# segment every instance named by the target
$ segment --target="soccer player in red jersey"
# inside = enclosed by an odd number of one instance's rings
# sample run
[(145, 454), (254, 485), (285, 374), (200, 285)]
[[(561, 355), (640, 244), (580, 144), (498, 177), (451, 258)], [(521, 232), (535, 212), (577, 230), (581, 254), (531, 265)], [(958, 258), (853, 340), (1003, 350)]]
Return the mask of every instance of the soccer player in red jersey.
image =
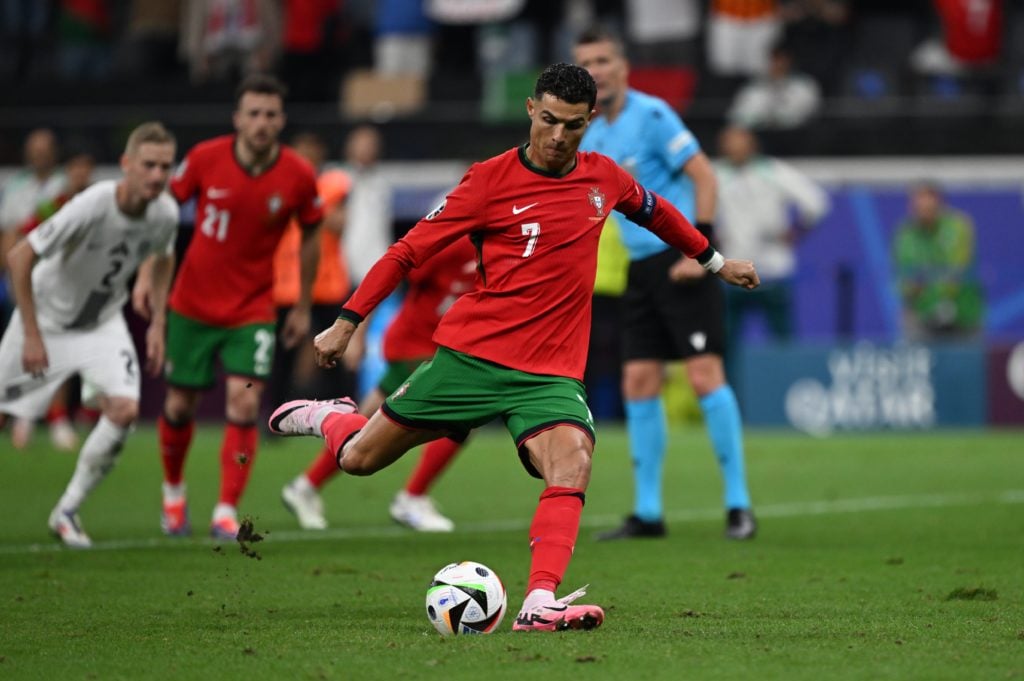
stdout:
[(469, 235), (478, 250), (478, 286), (451, 305), (433, 336), (439, 350), (368, 421), (347, 398), (330, 401), (299, 400), (281, 405), (269, 420), (273, 433), (322, 436), (336, 455), (341, 470), (353, 475), (369, 475), (391, 464), (413, 446), (445, 436), (458, 435), (500, 416), (515, 441), (525, 469), (545, 483), (529, 532), (532, 557), (526, 598), (512, 627), (516, 632), (595, 628), (603, 622), (604, 612), (599, 606), (570, 604), (585, 593), (582, 589), (559, 599), (554, 596), (572, 555), (589, 478), (595, 435), (581, 380), (586, 358), (599, 233), (609, 210), (617, 209), (731, 284), (753, 289), (760, 282), (751, 262), (725, 259), (672, 205), (646, 190), (605, 155), (577, 152), (580, 140), (595, 112), (596, 85), (585, 69), (558, 63), (543, 70), (525, 107), (531, 120), (530, 143), (473, 166), (441, 207), (419, 223), (375, 264), (342, 310), (337, 322), (314, 339), (318, 363), (328, 367), (340, 357), (360, 321), (401, 281), (402, 277), (452, 242)]
[(211, 535), (220, 539), (234, 539), (239, 528), (236, 507), (246, 485), (256, 452), (258, 410), (264, 383), (271, 370), (275, 343), (275, 311), (272, 299), (273, 255), (293, 215), (302, 227), (300, 298), (282, 324), (281, 339), (286, 348), (298, 343), (309, 332), (311, 289), (319, 253), (318, 227), (323, 217), (313, 167), (277, 139), (285, 123), (283, 85), (271, 76), (261, 75), (247, 77), (238, 88), (234, 121), (236, 133), (196, 144), (181, 164), (169, 188), (179, 203), (196, 197), (196, 230), (176, 279), (169, 303), (165, 376), (168, 387), (158, 429), (164, 471), (162, 528), (167, 535), (190, 534), (183, 469), (192, 437), (194, 416), (202, 392), (215, 383), (214, 362), (218, 358), (226, 374), (226, 424), (221, 453), (221, 488), (211, 525)]
[[(359, 412), (368, 417), (377, 411), (387, 396), (397, 391), (423, 362), (430, 360), (437, 348), (432, 336), (444, 313), (458, 298), (473, 288), (476, 274), (476, 252), (469, 239), (459, 239), (407, 274), (408, 289), (401, 306), (384, 335), (382, 353), (388, 366), (377, 387), (360, 403)], [(389, 511), (394, 520), (415, 530), (427, 532), (451, 532), (455, 524), (439, 512), (427, 492), (461, 447), (463, 442), (446, 437), (429, 442), (405, 485), (390, 504)], [(293, 512), (304, 529), (323, 529), (327, 527), (319, 490), (339, 472), (335, 451), (327, 445), (306, 470), (283, 488), (282, 498), (286, 507)]]

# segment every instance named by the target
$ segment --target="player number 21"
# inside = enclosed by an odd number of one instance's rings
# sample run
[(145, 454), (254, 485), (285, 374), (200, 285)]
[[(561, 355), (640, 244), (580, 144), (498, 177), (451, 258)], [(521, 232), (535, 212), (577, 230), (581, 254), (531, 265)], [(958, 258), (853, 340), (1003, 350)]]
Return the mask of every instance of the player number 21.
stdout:
[(204, 234), (221, 242), (226, 241), (230, 216), (229, 210), (218, 210), (214, 205), (205, 204), (205, 215), (201, 226), (201, 230)]
[(529, 237), (526, 247), (522, 255), (523, 258), (527, 258), (534, 253), (537, 241), (539, 237), (541, 229), (539, 223), (529, 223), (521, 225), (522, 235)]

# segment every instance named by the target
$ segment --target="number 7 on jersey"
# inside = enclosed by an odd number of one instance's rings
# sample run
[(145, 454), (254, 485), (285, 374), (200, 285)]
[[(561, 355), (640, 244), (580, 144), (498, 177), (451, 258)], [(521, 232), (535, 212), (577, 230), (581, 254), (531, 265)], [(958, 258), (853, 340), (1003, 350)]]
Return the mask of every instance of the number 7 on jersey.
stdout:
[(539, 223), (527, 223), (521, 225), (521, 229), (522, 235), (529, 237), (526, 247), (522, 255), (523, 258), (527, 258), (534, 253), (537, 241), (539, 237), (541, 229)]

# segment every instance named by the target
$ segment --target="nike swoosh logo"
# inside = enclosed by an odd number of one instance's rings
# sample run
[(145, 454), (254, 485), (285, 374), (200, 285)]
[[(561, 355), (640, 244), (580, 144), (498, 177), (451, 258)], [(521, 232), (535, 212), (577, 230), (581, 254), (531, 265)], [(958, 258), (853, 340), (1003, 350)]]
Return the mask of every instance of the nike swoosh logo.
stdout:
[(229, 189), (225, 189), (213, 188), (212, 187), (207, 189), (207, 198), (212, 199), (223, 198), (229, 195), (230, 191)]
[(537, 205), (540, 202), (536, 202), (520, 208), (514, 205), (512, 208), (513, 215), (518, 215), (527, 210)]

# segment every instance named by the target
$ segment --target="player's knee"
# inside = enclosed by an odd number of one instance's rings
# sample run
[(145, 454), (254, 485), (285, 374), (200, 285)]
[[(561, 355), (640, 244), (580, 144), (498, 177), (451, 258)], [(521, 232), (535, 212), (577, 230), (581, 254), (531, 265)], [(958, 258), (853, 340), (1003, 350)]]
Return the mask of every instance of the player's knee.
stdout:
[(168, 389), (164, 403), (164, 416), (173, 423), (184, 423), (192, 420), (194, 416), (198, 403), (198, 393), (187, 391), (172, 387)]
[(363, 433), (359, 432), (345, 443), (340, 461), (341, 469), (348, 474), (356, 476), (369, 476), (386, 467), (388, 463), (387, 455), (378, 447), (368, 442), (362, 437)]
[(546, 444), (551, 446), (536, 447), (532, 458), (545, 481), (550, 486), (561, 486), (585, 489), (589, 482), (591, 471), (593, 446), (590, 440), (583, 432), (576, 429), (565, 429), (557, 440)]
[(662, 386), (664, 369), (660, 362), (650, 361), (627, 362), (622, 376), (622, 390), (626, 400), (641, 400), (648, 399), (659, 396)]
[(378, 471), (380, 467), (375, 465), (374, 458), (366, 449), (359, 446), (357, 442), (351, 442), (344, 447), (342, 456), (340, 460), (340, 467), (345, 473), (355, 476), (368, 476)]
[(254, 422), (258, 419), (259, 405), (259, 399), (249, 394), (243, 393), (235, 395), (229, 395), (226, 406), (226, 415), (228, 420), (239, 423), (249, 423)]
[(721, 359), (716, 356), (707, 355), (687, 364), (687, 377), (694, 391), (698, 397), (702, 397), (715, 391), (725, 383), (725, 374)]
[(132, 425), (138, 417), (139, 409), (138, 401), (126, 399), (118, 399), (110, 402), (103, 411), (103, 415), (112, 422), (118, 426), (126, 428)]

